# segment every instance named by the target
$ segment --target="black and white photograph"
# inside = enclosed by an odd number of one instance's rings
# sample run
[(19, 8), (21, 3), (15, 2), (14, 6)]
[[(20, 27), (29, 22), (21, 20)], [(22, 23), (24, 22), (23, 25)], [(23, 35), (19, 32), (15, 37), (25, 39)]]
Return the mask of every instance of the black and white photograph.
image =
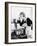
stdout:
[(36, 17), (36, 12), (35, 14), (36, 10), (36, 4), (34, 3), (25, 3), (13, 2), (6, 2), (5, 5), (5, 16), (6, 20), (5, 25), (6, 23), (5, 34), (5, 40), (6, 42), (4, 43), (24, 43), (35, 42), (36, 38), (35, 39), (36, 35), (36, 19), (35, 21)]

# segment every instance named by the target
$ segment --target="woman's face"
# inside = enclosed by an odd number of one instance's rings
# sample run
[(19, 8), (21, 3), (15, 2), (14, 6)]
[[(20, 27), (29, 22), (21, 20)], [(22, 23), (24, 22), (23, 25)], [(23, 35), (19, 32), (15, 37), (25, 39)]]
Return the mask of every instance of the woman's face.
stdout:
[(16, 31), (16, 34), (19, 35), (23, 33), (23, 30), (20, 30)]
[(20, 15), (20, 20), (26, 20), (26, 18), (22, 15), (24, 14)]
[(16, 34), (19, 35), (21, 34), (21, 31), (16, 31)]
[(24, 19), (23, 18), (23, 13), (21, 16), (20, 14), (20, 18)]

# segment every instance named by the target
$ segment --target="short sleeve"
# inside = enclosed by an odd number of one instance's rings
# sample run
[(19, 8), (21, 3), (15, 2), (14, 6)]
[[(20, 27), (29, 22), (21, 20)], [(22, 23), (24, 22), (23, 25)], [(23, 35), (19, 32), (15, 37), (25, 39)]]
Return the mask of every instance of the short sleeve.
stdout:
[(32, 22), (28, 17), (27, 19), (26, 22), (27, 20), (27, 25), (30, 26), (31, 26)]

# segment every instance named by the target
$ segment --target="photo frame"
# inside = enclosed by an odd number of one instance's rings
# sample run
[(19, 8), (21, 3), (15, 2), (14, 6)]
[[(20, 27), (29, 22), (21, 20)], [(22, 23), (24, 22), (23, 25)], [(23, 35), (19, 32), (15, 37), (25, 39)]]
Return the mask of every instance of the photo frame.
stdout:
[(36, 42), (36, 4), (34, 3), (29, 3), (17, 2), (5, 2), (5, 44), (11, 44), (24, 43), (32, 43)]

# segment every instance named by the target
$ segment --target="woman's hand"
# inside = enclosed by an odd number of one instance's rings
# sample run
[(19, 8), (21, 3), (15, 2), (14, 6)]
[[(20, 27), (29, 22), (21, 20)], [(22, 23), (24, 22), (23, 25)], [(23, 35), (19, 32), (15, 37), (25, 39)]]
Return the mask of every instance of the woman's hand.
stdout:
[(27, 25), (27, 23), (25, 23), (21, 26), (24, 27), (28, 26)]

